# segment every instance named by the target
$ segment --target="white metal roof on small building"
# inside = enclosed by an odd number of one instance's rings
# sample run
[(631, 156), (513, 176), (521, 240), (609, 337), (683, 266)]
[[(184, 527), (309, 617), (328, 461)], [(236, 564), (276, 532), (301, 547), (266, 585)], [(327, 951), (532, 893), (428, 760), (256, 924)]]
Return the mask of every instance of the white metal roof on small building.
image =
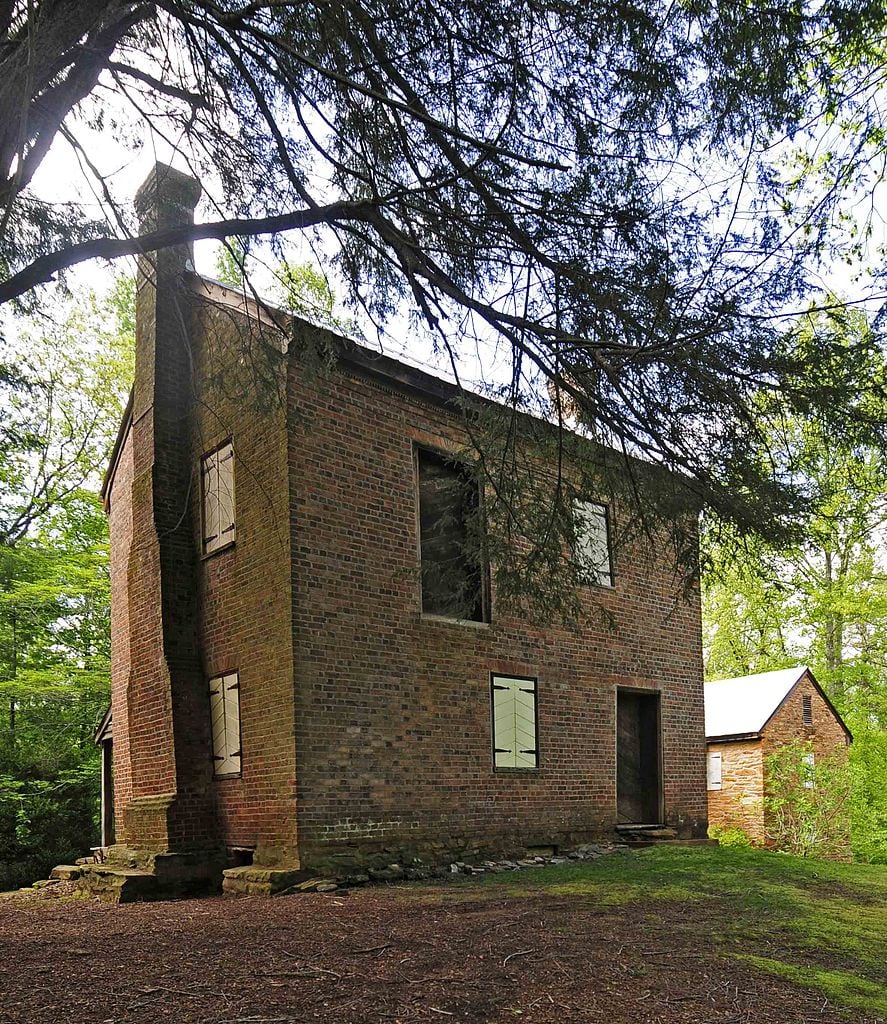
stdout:
[(705, 719), (706, 739), (759, 733), (794, 686), (809, 670), (804, 666), (796, 666), (792, 668), (727, 679), (711, 681), (704, 684)]

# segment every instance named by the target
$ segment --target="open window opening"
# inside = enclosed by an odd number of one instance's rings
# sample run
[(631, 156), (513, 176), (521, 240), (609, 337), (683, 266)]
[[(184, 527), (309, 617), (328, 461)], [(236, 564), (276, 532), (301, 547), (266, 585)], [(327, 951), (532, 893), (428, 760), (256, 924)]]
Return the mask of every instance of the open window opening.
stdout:
[(480, 487), (469, 466), (432, 451), (417, 449), (422, 608), (423, 613), (457, 619), (489, 622), (487, 574), (483, 553)]

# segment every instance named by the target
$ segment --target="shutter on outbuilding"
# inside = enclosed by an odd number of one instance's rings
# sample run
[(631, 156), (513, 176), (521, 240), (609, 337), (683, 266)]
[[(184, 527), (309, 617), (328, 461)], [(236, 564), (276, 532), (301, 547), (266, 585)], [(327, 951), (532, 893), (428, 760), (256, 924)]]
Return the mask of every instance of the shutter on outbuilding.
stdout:
[(720, 790), (722, 787), (722, 754), (719, 752), (709, 752), (707, 759), (707, 786), (708, 790)]

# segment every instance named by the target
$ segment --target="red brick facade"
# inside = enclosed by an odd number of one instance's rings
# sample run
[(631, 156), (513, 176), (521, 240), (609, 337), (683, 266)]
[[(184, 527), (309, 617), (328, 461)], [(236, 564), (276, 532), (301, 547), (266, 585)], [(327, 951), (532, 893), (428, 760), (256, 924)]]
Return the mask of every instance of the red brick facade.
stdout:
[[(613, 630), (592, 615), (581, 634), (556, 626), (544, 629), (500, 615), (493, 592), (491, 623), (454, 622), (422, 615), (418, 570), (416, 445), (451, 450), (462, 443), (458, 414), (384, 363), (375, 369), (343, 356), (336, 367), (306, 370), (296, 355), (283, 358), (284, 336), (239, 309), (236, 294), (185, 275), (192, 285), (186, 315), (193, 387), (176, 453), (187, 452), (190, 481), (175, 481), (176, 516), (151, 542), (162, 558), (171, 536), (191, 553), (172, 552), (183, 572), (175, 581), (182, 611), (179, 700), (163, 699), (164, 666), (148, 673), (165, 627), (150, 574), (160, 563), (135, 559), (133, 539), (145, 517), (134, 450), (142, 443), (138, 404), (110, 480), (114, 741), (118, 841), (132, 848), (248, 847), (258, 863), (350, 870), (356, 864), (439, 860), (463, 853), (574, 843), (612, 833), (616, 818), (616, 697), (619, 687), (660, 693), (663, 821), (687, 835), (704, 835), (706, 824), (700, 609), (698, 597), (679, 597), (671, 568), (640, 553), (620, 553), (613, 590), (596, 588), (592, 596), (613, 615)], [(491, 672), (537, 679), (539, 769), (495, 772), (492, 763), (490, 686)], [(236, 459), (236, 539), (233, 545), (201, 559), (200, 456), (230, 438)], [(237, 777), (213, 778), (207, 684), (211, 676), (239, 671), (243, 772)], [(188, 793), (191, 817), (162, 835), (133, 805), (148, 792), (180, 804)], [(154, 649), (134, 643), (136, 635), (155, 636)], [(199, 688), (192, 686), (192, 665), (198, 664)]]

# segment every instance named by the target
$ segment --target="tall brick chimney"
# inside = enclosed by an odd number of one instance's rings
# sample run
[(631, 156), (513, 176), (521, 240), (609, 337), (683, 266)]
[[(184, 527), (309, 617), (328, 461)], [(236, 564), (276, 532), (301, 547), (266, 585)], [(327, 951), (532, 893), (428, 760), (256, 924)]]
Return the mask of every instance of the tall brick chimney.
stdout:
[[(131, 441), (133, 453), (132, 544), (128, 567), (130, 666), (126, 707), (133, 798), (122, 809), (118, 840), (130, 850), (147, 854), (151, 867), (158, 861), (184, 863), (209, 864), (218, 853), (211, 790), (211, 765), (207, 690), (197, 640), (197, 554), (192, 512), (196, 474), (191, 451), (192, 375), (189, 349), (191, 324), (189, 293), (183, 277), (191, 258), (190, 246), (184, 245), (145, 255), (139, 261), (136, 310), (136, 358)], [(201, 189), (196, 179), (157, 163), (135, 196), (141, 233), (191, 222)]]

